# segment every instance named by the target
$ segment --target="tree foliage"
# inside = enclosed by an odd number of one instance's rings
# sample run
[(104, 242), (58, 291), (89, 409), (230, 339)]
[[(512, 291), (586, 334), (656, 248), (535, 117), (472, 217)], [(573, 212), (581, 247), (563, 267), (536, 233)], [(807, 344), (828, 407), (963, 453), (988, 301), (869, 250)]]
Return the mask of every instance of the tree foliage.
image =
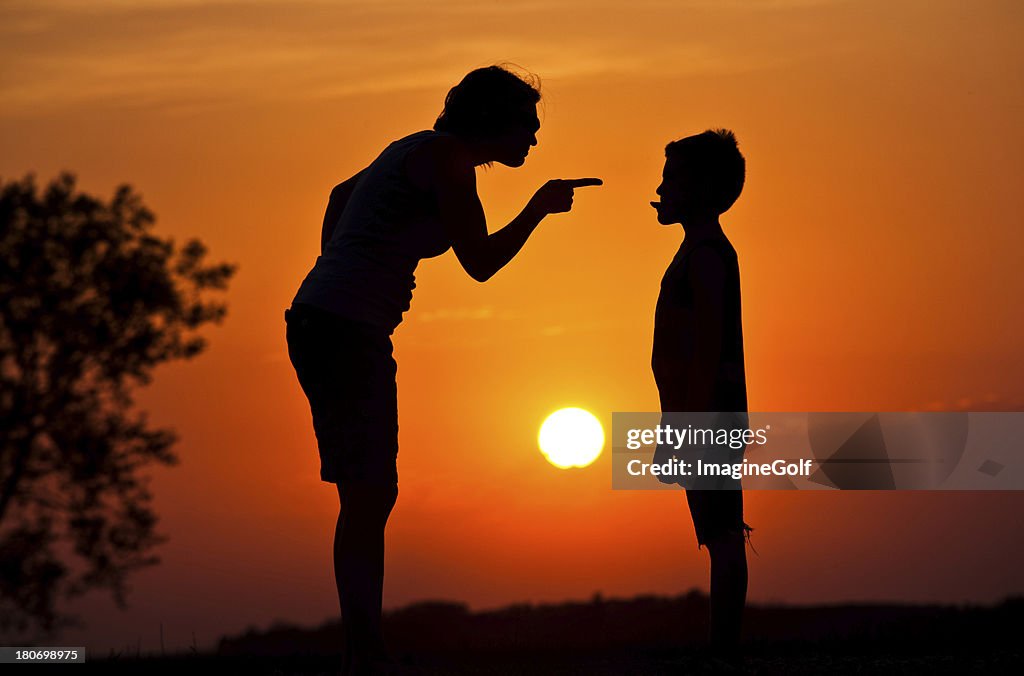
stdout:
[(133, 404), (133, 389), (150, 381), (156, 365), (197, 356), (205, 347), (199, 328), (225, 318), (226, 305), (209, 300), (209, 291), (225, 291), (235, 266), (206, 263), (207, 248), (196, 239), (181, 246), (153, 234), (154, 217), (130, 186), (120, 186), (108, 202), (77, 191), (73, 175), (63, 173), (40, 192), (31, 176), (0, 184), (0, 632), (51, 632), (70, 619), (60, 608), (63, 600), (94, 589), (109, 590), (120, 606), (125, 602), (127, 576), (157, 561), (152, 548), (160, 542), (146, 472), (151, 466), (175, 464), (173, 430), (153, 428)]

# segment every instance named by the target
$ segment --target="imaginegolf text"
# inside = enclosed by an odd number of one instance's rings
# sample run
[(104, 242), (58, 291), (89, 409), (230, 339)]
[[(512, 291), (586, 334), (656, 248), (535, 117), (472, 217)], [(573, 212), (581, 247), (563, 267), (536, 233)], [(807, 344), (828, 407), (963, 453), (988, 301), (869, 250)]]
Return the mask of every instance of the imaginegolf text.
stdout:
[(707, 463), (697, 459), (695, 463), (686, 462), (678, 459), (659, 464), (645, 463), (635, 458), (627, 464), (627, 471), (632, 476), (704, 476), (715, 476), (730, 477), (737, 480), (745, 476), (801, 476), (806, 477), (810, 475), (812, 460), (806, 459), (796, 461), (776, 460), (771, 463), (751, 463), (746, 460), (738, 463)]

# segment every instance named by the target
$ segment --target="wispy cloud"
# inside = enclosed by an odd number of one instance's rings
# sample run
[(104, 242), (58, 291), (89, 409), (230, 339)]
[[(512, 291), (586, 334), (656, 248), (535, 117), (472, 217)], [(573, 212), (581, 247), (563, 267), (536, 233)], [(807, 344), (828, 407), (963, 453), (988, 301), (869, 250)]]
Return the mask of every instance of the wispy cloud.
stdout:
[(482, 321), (488, 320), (505, 321), (520, 319), (519, 315), (511, 311), (496, 311), (493, 307), (485, 305), (477, 307), (466, 307), (444, 308), (417, 312), (410, 315), (409, 321), (413, 323), (418, 322), (426, 323), (445, 322)]
[[(137, 107), (163, 107), (198, 101), (221, 105), (267, 101), (332, 99), (361, 93), (447, 87), (466, 68), (502, 60), (519, 60), (554, 80), (630, 74), (686, 75), (766, 68), (794, 57), (796, 41), (784, 42), (786, 28), (782, 22), (764, 38), (747, 36), (744, 51), (735, 48), (744, 24), (729, 26), (729, 15), (751, 9), (749, 3), (720, 11), (714, 16), (707, 2), (672, 3), (642, 0), (623, 8), (622, 3), (542, 2), (326, 2), (317, 0), (203, 3), (193, 0), (21, 1), (7, 2), (0, 10), (0, 56), (6, 62), (0, 85), (0, 111), (23, 112), (91, 104)], [(754, 3), (766, 17), (821, 4), (791, 0)]]
[(971, 411), (994, 412), (1015, 412), (1024, 411), (1024, 396), (1009, 394), (998, 394), (994, 392), (989, 392), (982, 396), (965, 396), (952, 400), (936, 400), (927, 402), (919, 408), (923, 411)]

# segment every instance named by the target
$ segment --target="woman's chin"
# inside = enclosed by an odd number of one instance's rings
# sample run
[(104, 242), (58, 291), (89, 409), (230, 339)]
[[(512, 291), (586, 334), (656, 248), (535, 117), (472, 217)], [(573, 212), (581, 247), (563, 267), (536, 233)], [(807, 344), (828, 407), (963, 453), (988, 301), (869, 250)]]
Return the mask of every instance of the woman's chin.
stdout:
[(509, 158), (505, 160), (499, 160), (499, 164), (500, 163), (512, 168), (519, 167), (524, 165), (526, 160), (526, 155)]

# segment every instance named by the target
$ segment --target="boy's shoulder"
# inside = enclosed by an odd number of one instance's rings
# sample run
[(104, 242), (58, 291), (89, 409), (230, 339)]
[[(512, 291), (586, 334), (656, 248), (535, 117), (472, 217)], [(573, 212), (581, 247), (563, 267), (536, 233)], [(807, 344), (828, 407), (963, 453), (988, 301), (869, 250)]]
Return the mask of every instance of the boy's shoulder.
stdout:
[(715, 252), (720, 256), (727, 259), (736, 258), (736, 251), (728, 237), (723, 233), (721, 236), (713, 237), (702, 240), (694, 245), (694, 250), (706, 251), (711, 250)]
[(694, 296), (699, 290), (722, 286), (727, 290), (738, 287), (739, 269), (737, 254), (727, 238), (717, 238), (694, 243), (684, 243), (679, 249), (665, 271), (661, 282), (659, 294), (659, 303), (664, 305), (689, 307), (692, 303)]
[(684, 282), (688, 272), (696, 261), (698, 266), (715, 268), (723, 264), (728, 268), (737, 265), (738, 259), (735, 249), (725, 236), (718, 238), (711, 238), (692, 243), (683, 242), (666, 270), (666, 278), (680, 276)]

